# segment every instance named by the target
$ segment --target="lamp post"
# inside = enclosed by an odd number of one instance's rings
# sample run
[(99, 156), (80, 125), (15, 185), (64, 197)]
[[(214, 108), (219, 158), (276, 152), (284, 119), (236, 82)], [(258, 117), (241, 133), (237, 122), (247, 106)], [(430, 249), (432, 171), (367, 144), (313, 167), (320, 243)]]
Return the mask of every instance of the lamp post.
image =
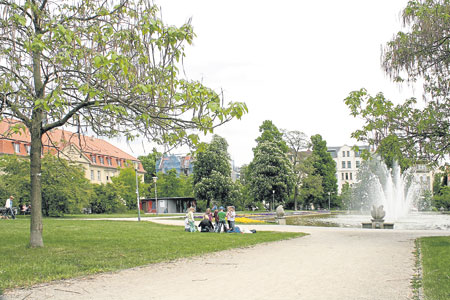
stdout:
[(274, 198), (275, 190), (272, 190), (273, 194), (272, 208), (273, 211), (274, 209)]
[(140, 207), (139, 194), (138, 177), (138, 163), (136, 163), (135, 166), (136, 182), (136, 186), (137, 202), (138, 217), (138, 221), (140, 221)]
[(155, 188), (155, 195), (156, 211), (157, 216), (158, 214), (158, 207), (157, 192), (157, 181), (158, 177), (154, 176), (155, 177), (152, 177), (154, 182)]

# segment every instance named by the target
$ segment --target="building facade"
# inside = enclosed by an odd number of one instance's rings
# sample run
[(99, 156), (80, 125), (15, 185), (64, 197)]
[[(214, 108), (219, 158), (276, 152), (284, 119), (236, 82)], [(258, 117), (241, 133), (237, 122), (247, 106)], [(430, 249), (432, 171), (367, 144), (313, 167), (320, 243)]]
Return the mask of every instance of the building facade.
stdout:
[(178, 175), (183, 174), (187, 176), (193, 174), (194, 161), (193, 157), (189, 155), (175, 154), (165, 155), (163, 157), (156, 160), (156, 173), (160, 172), (165, 173), (171, 169), (175, 169)]
[[(132, 165), (137, 171), (140, 176), (146, 173), (143, 167), (139, 160), (116, 147), (104, 140), (75, 133), (60, 129), (54, 129), (44, 135), (42, 139), (43, 147), (43, 154), (50, 153), (57, 155), (74, 163), (81, 165), (85, 171), (85, 176), (92, 183), (104, 184), (110, 182), (112, 177), (118, 175), (120, 168)], [(18, 133), (11, 130), (12, 126), (18, 124), (18, 121), (10, 120), (4, 120), (0, 122), (0, 155), (16, 155), (24, 157), (29, 157), (31, 148), (31, 139), (27, 128)]]
[(344, 146), (332, 147), (328, 147), (327, 151), (329, 152), (336, 164), (336, 173), (338, 188), (338, 193), (340, 194), (343, 186), (347, 183), (351, 185), (356, 182), (357, 178), (356, 177), (358, 171), (362, 163), (361, 152), (364, 150), (370, 150), (369, 146), (358, 146), (359, 151), (354, 151), (351, 146), (343, 145)]

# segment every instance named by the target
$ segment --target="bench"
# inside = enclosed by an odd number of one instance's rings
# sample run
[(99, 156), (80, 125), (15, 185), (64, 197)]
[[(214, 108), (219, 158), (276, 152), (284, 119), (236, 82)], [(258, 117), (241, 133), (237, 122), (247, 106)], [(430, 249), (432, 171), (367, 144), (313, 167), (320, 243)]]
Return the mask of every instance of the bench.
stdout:
[(88, 208), (83, 208), (82, 210), (83, 214), (91, 214), (92, 213), (92, 209), (90, 207)]
[[(10, 215), (7, 209), (8, 208), (2, 207), (0, 207), (0, 215), (2, 218), (6, 218)], [(14, 213), (14, 215), (17, 215), (17, 208), (13, 207), (12, 209)]]

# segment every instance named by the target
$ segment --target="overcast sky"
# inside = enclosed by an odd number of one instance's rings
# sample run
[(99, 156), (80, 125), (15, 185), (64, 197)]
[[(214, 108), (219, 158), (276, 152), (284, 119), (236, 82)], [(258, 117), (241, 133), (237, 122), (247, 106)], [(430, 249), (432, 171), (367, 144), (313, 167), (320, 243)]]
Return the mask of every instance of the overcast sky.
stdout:
[[(191, 17), (196, 37), (193, 46), (187, 47), (184, 70), (190, 79), (202, 80), (205, 85), (219, 91), (223, 89), (226, 101), (241, 101), (247, 104), (249, 112), (241, 121), (235, 120), (220, 128), (215, 132), (228, 140), (230, 154), (236, 165), (248, 164), (253, 158), (252, 148), (256, 146), (255, 140), (259, 135), (258, 129), (264, 120), (271, 120), (280, 129), (304, 131), (307, 135), (321, 134), (328, 146), (353, 145), (357, 142), (349, 137), (351, 133), (363, 124), (349, 115), (349, 111), (343, 101), (350, 92), (364, 87), (372, 94), (382, 91), (391, 100), (397, 102), (412, 96), (419, 97), (418, 91), (407, 87), (401, 88), (390, 81), (380, 68), (380, 48), (401, 29), (401, 11), (407, 4), (408, 0), (379, 0), (375, 1), (351, 0), (332, 0), (310, 1), (286, 0), (271, 1), (259, 0), (158, 0), (157, 4), (161, 6), (164, 23), (180, 26)], [(128, 146), (120, 139), (110, 141), (135, 156), (147, 154), (155, 146), (148, 143)]]

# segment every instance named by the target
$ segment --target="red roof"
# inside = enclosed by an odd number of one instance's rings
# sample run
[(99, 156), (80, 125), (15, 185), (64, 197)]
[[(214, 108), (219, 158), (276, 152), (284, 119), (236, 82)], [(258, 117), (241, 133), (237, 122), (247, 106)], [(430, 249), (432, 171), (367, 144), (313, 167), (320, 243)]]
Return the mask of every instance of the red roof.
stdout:
[[(104, 140), (75, 133), (61, 129), (53, 129), (45, 134), (42, 138), (44, 149), (63, 149), (69, 145), (73, 145), (79, 149), (90, 160), (92, 164), (97, 165), (116, 167), (124, 165), (126, 161), (137, 161), (139, 160)], [(0, 154), (14, 154), (28, 156), (26, 145), (30, 146), (31, 138), (28, 130), (25, 126), (25, 131), (21, 129), (19, 133), (11, 133), (11, 127), (16, 124), (21, 124), (20, 122), (9, 119), (5, 119), (0, 122)], [(15, 152), (13, 144), (19, 144), (20, 152)], [(143, 167), (139, 163), (139, 171), (144, 171)], [(107, 159), (112, 159), (109, 165)], [(95, 156), (95, 163), (93, 160), (92, 156)], [(103, 164), (99, 161), (103, 158)], [(120, 165), (118, 163), (119, 159)]]

